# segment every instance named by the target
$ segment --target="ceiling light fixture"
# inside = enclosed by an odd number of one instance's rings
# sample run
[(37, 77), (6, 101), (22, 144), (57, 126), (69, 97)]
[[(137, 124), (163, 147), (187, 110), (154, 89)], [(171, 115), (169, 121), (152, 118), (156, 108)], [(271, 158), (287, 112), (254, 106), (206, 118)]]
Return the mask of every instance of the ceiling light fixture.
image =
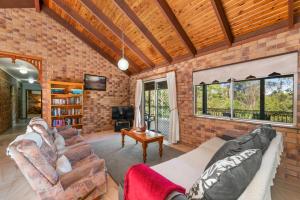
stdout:
[(28, 71), (25, 67), (21, 67), (19, 70), (20, 73), (23, 74), (27, 74), (28, 72)]
[(128, 69), (129, 65), (129, 64), (125, 57), (124, 56), (124, 50), (125, 52), (124, 47), (124, 34), (122, 31), (122, 57), (118, 62), (118, 68), (121, 70), (126, 71)]
[(36, 81), (32, 78), (29, 78), (28, 81), (31, 85), (32, 84)]

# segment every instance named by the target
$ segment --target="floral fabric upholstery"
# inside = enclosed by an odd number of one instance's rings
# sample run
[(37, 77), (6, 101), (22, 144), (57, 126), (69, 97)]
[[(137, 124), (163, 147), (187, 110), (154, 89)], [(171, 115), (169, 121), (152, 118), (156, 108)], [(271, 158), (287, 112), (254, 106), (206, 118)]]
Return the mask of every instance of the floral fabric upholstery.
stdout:
[[(72, 171), (60, 176), (56, 173), (56, 161), (58, 158), (58, 154), (57, 150), (51, 147), (46, 141), (48, 138), (43, 125), (31, 123), (31, 131), (38, 131), (42, 138), (43, 142), (40, 148), (32, 140), (23, 140), (11, 143), (8, 148), (9, 155), (14, 159), (17, 165), (33, 189), (42, 200), (73, 200), (84, 199), (86, 200), (98, 198), (106, 192), (107, 188), (105, 161), (94, 154), (90, 146), (84, 142), (79, 143), (70, 146), (65, 150), (64, 155), (70, 160), (72, 167)], [(51, 145), (53, 141), (50, 136)], [(69, 138), (78, 137), (78, 135)]]
[(73, 137), (74, 136), (78, 136), (79, 134), (77, 129), (73, 128), (66, 128), (68, 129), (64, 129), (60, 131), (58, 131), (60, 135), (61, 135), (65, 138), (63, 139), (68, 139)]
[(46, 177), (49, 182), (54, 185), (55, 184), (57, 183), (58, 179), (58, 175), (55, 169), (56, 168), (53, 168), (41, 152), (40, 148), (32, 141), (26, 140), (20, 141), (17, 147), (17, 150), (24, 155), (33, 166), (45, 177)]

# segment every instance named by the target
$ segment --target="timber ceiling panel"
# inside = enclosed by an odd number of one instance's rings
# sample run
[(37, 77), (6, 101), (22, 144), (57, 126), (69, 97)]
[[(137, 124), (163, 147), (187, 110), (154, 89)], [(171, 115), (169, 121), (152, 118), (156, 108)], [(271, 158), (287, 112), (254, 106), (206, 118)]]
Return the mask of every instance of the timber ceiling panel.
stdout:
[[(125, 48), (126, 56), (130, 63), (129, 71), (133, 73), (137, 73), (141, 71), (166, 64), (167, 62), (174, 63), (191, 58), (191, 55), (200, 55), (217, 50), (226, 48), (245, 40), (249, 41), (259, 35), (272, 32), (283, 27), (293, 28), (295, 23), (299, 24), (300, 6), (300, 0), (179, 0), (44, 0), (45, 5), (58, 15), (66, 22), (83, 35), (86, 42), (98, 49), (99, 53), (109, 58), (108, 60), (115, 64), (121, 55), (122, 42), (121, 41), (122, 30), (124, 30)], [(57, 1), (60, 5), (56, 5)]]
[(156, 4), (153, 3), (153, 1), (145, 0), (126, 0), (126, 2), (139, 18), (154, 36), (159, 42), (166, 51), (174, 58), (186, 55), (188, 51), (184, 45), (178, 37), (175, 31), (170, 24)]
[[(81, 25), (72, 19), (67, 13), (63, 12), (61, 8), (57, 5), (56, 5), (55, 1), (50, 1), (50, 8), (51, 8), (55, 11), (61, 10), (62, 11), (57, 13), (64, 18), (67, 22), (71, 24), (77, 29), (81, 32), (87, 34), (89, 39), (90, 39), (96, 43), (101, 44), (102, 47), (105, 46), (105, 50), (109, 55), (113, 55), (113, 58), (116, 62), (121, 56), (121, 52), (122, 44), (120, 40), (115, 36), (101, 23), (83, 6), (82, 6), (80, 1), (76, 0), (65, 0), (61, 1), (59, 2), (63, 2), (68, 8), (70, 8), (76, 12), (82, 19), (86, 21), (96, 29), (96, 31), (103, 35), (108, 39), (111, 44), (111, 46), (106, 45), (98, 39)], [(144, 69), (145, 65), (138, 57), (127, 48), (125, 48), (125, 56), (128, 57), (130, 64), (134, 64), (137, 68), (142, 69), (140, 70)]]
[(253, 1), (247, 0), (239, 0), (241, 1), (233, 0), (222, 0), (222, 2), (225, 12), (230, 24), (233, 34), (235, 37), (252, 32), (279, 22), (288, 19), (288, 13), (287, 0), (257, 0)]
[(211, 3), (210, 0), (199, 0), (179, 1), (167, 0), (170, 6), (180, 22), (183, 27), (189, 36), (196, 48), (199, 49), (224, 40), (224, 36)]
[(101, 1), (94, 0), (93, 2), (94, 2), (98, 9), (99, 9), (111, 20), (112, 20), (115, 25), (122, 30), (124, 30), (124, 34), (129, 37), (130, 40), (138, 47), (156, 64), (157, 64), (161, 63), (165, 61), (163, 57), (160, 54), (145, 37), (140, 31), (130, 20), (116, 5), (113, 0), (109, 0)]

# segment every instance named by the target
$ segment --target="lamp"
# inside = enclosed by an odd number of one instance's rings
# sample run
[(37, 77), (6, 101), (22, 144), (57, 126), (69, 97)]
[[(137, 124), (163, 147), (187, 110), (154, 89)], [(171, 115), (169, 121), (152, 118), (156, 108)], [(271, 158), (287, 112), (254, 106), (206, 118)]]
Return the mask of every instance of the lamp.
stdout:
[(34, 79), (30, 77), (28, 80), (29, 83), (32, 84), (34, 83)]
[(20, 73), (23, 74), (27, 74), (28, 72), (28, 71), (25, 67), (21, 67), (19, 70)]
[(124, 56), (124, 34), (122, 31), (122, 57), (118, 62), (118, 67), (119, 69), (124, 71), (128, 69), (129, 65), (129, 64), (125, 57)]

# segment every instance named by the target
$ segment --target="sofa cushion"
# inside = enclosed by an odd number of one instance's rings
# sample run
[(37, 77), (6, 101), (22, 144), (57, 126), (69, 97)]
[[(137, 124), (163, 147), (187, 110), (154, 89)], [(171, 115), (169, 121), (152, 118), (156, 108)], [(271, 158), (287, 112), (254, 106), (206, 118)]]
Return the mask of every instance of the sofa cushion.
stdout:
[(262, 160), (262, 153), (260, 149), (249, 149), (237, 154), (218, 161), (206, 170), (199, 179), (195, 182), (193, 186), (189, 191), (187, 195), (187, 199), (200, 200), (228, 200), (237, 199), (241, 195), (253, 178), (260, 167)]
[(58, 175), (53, 167), (48, 162), (41, 152), (40, 148), (33, 141), (29, 140), (21, 140), (17, 146), (17, 150), (24, 155), (33, 166), (53, 185), (57, 183), (58, 179)]
[(72, 167), (70, 162), (66, 156), (63, 155), (59, 158), (58, 159), (56, 163), (56, 170), (59, 175), (62, 175), (67, 173), (71, 171), (72, 171)]
[(255, 138), (259, 138), (259, 140), (261, 144), (261, 148), (263, 155), (265, 152), (268, 148), (272, 140), (276, 135), (276, 130), (274, 129), (269, 125), (263, 125), (261, 126), (260, 126), (254, 130), (248, 135), (250, 135)]

